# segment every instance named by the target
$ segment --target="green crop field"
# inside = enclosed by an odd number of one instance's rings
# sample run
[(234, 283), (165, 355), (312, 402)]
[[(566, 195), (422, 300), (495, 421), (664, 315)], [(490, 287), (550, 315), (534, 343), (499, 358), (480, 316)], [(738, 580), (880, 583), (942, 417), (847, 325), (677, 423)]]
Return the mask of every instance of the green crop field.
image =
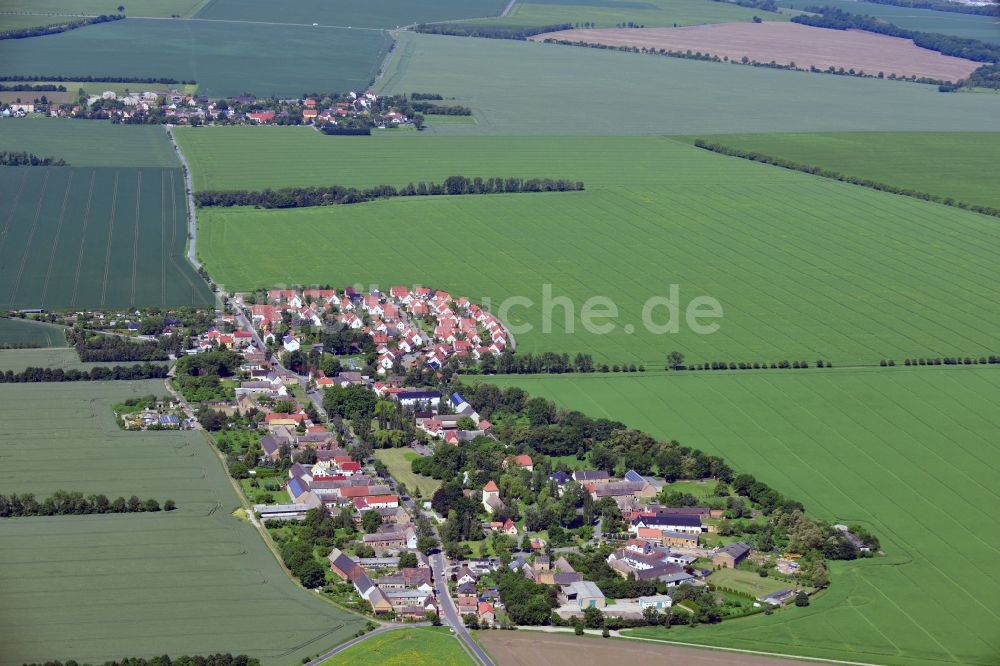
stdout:
[(0, 322), (0, 346), (16, 344), (30, 344), (48, 348), (63, 347), (67, 344), (62, 327), (36, 322), (17, 319), (10, 319), (2, 318)]
[(392, 631), (374, 636), (323, 662), (320, 666), (463, 666), (474, 663), (464, 650), (456, 638), (444, 627), (418, 627)]
[(876, 133), (860, 133), (722, 135), (698, 137), (711, 142), (742, 150), (753, 151), (858, 177), (947, 197), (970, 203), (1000, 208), (1000, 189), (994, 168), (1000, 161), (1000, 133), (971, 133), (957, 132), (923, 133), (918, 132)]
[(181, 169), (146, 168), (4, 167), (0, 169), (0, 191), (2, 230), (0, 237), (0, 303), (9, 308), (50, 308), (173, 305), (211, 305), (212, 293), (183, 256), (186, 239), (186, 207)]
[(840, 522), (861, 522), (879, 536), (887, 557), (833, 565), (831, 587), (808, 606), (692, 630), (645, 630), (640, 633), (673, 640), (864, 662), (929, 666), (942, 663), (995, 664), (1000, 650), (1000, 576), (993, 565), (1000, 553), (1000, 521), (991, 509), (1000, 499), (994, 479), (1000, 470), (1000, 452), (995, 443), (1000, 424), (1000, 370), (994, 367), (895, 369), (679, 374), (503, 377), (490, 380), (515, 385), (596, 417), (608, 417), (725, 458), (735, 469), (749, 472), (803, 503), (811, 514)]
[[(297, 96), (312, 91), (342, 91), (366, 87), (376, 73), (391, 39), (381, 30), (353, 30), (323, 27), (184, 20), (127, 19), (43, 37), (6, 41), (0, 61), (0, 75), (169, 77), (180, 80), (197, 80), (199, 93), (214, 97), (252, 92), (258, 95)], [(131, 54), (127, 59), (120, 56), (123, 52)]]
[(788, 20), (789, 12), (777, 13), (742, 7), (725, 2), (714, 2), (710, 0), (643, 0), (637, 1), (607, 0), (527, 0), (516, 3), (507, 16), (493, 20), (496, 24), (509, 25), (540, 26), (567, 23), (593, 22), (596, 27), (614, 27), (621, 23), (632, 23), (646, 27), (674, 26), (749, 21), (755, 16), (774, 21)]
[[(419, 457), (418, 454), (408, 448), (392, 448), (375, 450), (375, 457), (385, 464), (393, 478), (404, 484), (411, 493), (415, 493), (419, 488), (421, 497), (428, 498), (440, 487), (441, 481), (433, 478), (420, 475), (413, 472), (411, 466), (411, 461)], [(0, 360), (2, 360), (2, 353), (0, 353)]]
[[(883, 358), (997, 353), (994, 331), (1000, 324), (1000, 313), (993, 309), (1000, 268), (992, 255), (1000, 230), (993, 218), (703, 151), (668, 139), (566, 137), (541, 140), (481, 140), (430, 139), (425, 144), (451, 147), (451, 157), (422, 174), (420, 166), (446, 150), (398, 150), (412, 159), (370, 160), (372, 165), (383, 165), (390, 183), (409, 168), (414, 180), (446, 173), (547, 175), (584, 180), (585, 192), (390, 199), (367, 204), (291, 210), (200, 209), (199, 253), (213, 277), (230, 291), (285, 284), (429, 284), (480, 300), (490, 298), (495, 311), (508, 296), (528, 297), (534, 306), (511, 308), (505, 315), (510, 325), (532, 324), (532, 331), (516, 332), (519, 351), (587, 352), (608, 363), (632, 362), (661, 367), (665, 353), (678, 348), (693, 362), (720, 360), (827, 360), (837, 363), (876, 363)], [(717, 333), (699, 336), (682, 321), (677, 333), (655, 334), (644, 328), (641, 313), (651, 296), (668, 296), (671, 284), (678, 285), (681, 320), (691, 299), (704, 295), (717, 299), (725, 312)], [(611, 297), (620, 312), (609, 333), (589, 334), (580, 320), (584, 301), (595, 296)], [(543, 288), (573, 299), (573, 332), (566, 326), (564, 306), (555, 306), (551, 332), (543, 331)], [(420, 228), (435, 229), (432, 243), (386, 244), (385, 238), (410, 238)], [(373, 157), (387, 145), (416, 146), (421, 137), (371, 141)], [(356, 160), (347, 159), (339, 170), (314, 169), (333, 181)], [(652, 321), (664, 324), (668, 310), (657, 307)], [(355, 179), (380, 177), (360, 166)], [(276, 237), (283, 251), (272, 250)]]
[(327, 0), (304, 0), (294, 3), (275, 3), (268, 0), (210, 0), (198, 14), (197, 18), (220, 20), (233, 20), (331, 25), (371, 28), (394, 28), (415, 23), (480, 18), (498, 15), (506, 5), (507, 0), (376, 0), (362, 3), (345, 0), (334, 2)]
[[(130, 656), (201, 654), (220, 652), (245, 653), (262, 658), (265, 664), (290, 666), (351, 636), (362, 621), (292, 584), (251, 524), (230, 515), (241, 502), (202, 433), (126, 433), (115, 426), (110, 405), (127, 397), (165, 393), (163, 381), (1, 385), (0, 486), (4, 492), (47, 494), (59, 489), (176, 501), (179, 510), (170, 513), (0, 519), (0, 623), (3, 627), (0, 666), (59, 659), (95, 663)], [(40, 420), (38, 407), (47, 404), (55, 406)]]
[(813, 0), (779, 0), (779, 6), (803, 10), (812, 6), (832, 6), (847, 12), (873, 16), (907, 29), (925, 32), (946, 34), (1000, 44), (1000, 20), (995, 12), (992, 17), (894, 6), (856, 0), (823, 0), (819, 4)]
[(125, 7), (126, 14), (132, 16), (154, 17), (187, 16), (197, 11), (208, 0), (3, 0), (2, 12), (21, 12), (41, 15), (45, 14), (64, 15), (84, 15), (117, 14), (119, 5)]
[(377, 86), (383, 94), (432, 90), (473, 108), (478, 125), (447, 124), (427, 130), (434, 133), (523, 135), (542, 134), (676, 134), (753, 132), (906, 131), (1000, 131), (1000, 95), (954, 95), (939, 93), (934, 86), (893, 81), (815, 74), (540, 43), (409, 34), (402, 34), (389, 69)]
[(70, 166), (179, 167), (179, 162), (163, 128), (149, 125), (114, 125), (106, 121), (88, 121), (34, 117), (17, 119), (0, 119), (0, 150), (31, 152), (44, 157), (63, 158)]

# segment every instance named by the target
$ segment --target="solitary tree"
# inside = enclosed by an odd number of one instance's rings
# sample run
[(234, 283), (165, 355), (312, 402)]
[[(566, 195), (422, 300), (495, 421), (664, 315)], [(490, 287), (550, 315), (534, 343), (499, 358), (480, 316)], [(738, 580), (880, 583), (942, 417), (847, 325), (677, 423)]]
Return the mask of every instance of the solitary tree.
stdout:
[(678, 370), (684, 367), (684, 355), (677, 351), (671, 351), (667, 356), (666, 363), (668, 369), (674, 370)]
[(125, 10), (125, 8), (123, 5), (119, 5), (117, 8), (118, 13), (120, 14), (124, 14)]

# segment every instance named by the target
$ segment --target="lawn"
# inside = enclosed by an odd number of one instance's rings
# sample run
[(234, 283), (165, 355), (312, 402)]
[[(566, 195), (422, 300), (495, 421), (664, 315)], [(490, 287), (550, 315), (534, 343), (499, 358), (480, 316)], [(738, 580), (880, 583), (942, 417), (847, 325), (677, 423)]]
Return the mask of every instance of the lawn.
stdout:
[(529, 0), (517, 2), (508, 16), (490, 21), (504, 25), (541, 26), (568, 23), (574, 24), (587, 22), (594, 23), (596, 27), (615, 27), (620, 23), (631, 23), (648, 27), (751, 21), (755, 15), (770, 21), (788, 20), (789, 12), (777, 13), (741, 7), (733, 3), (704, 0), (650, 0), (640, 1), (602, 0), (560, 0), (536, 1)]
[[(853, 14), (862, 14), (876, 17), (904, 28), (917, 31), (946, 34), (1000, 44), (1000, 23), (995, 12), (992, 17), (905, 7), (868, 2), (861, 0), (823, 0), (820, 6), (831, 6)], [(803, 10), (818, 3), (811, 0), (778, 0), (780, 6)]]
[(1000, 521), (989, 508), (997, 504), (996, 474), (1000, 471), (1000, 450), (994, 445), (1000, 425), (1000, 371), (996, 367), (809, 371), (774, 374), (764, 372), (643, 376), (497, 377), (497, 383), (514, 384), (595, 417), (608, 417), (725, 458), (737, 470), (750, 472), (805, 505), (810, 514), (840, 522), (861, 522), (879, 536), (887, 557), (833, 565), (831, 589), (814, 599), (810, 607), (684, 631), (670, 631), (665, 639), (865, 662), (917, 665), (948, 663), (993, 664), (1000, 649), (1000, 575), (992, 565), (1000, 552)]
[(731, 588), (755, 598), (760, 598), (789, 586), (786, 582), (771, 577), (763, 578), (756, 572), (727, 568), (723, 568), (711, 574), (709, 581), (717, 586)]
[[(584, 180), (585, 192), (387, 199), (367, 204), (286, 210), (202, 209), (199, 213), (199, 253), (208, 270), (222, 286), (239, 291), (282, 284), (426, 284), (487, 302), (516, 329), (518, 351), (586, 352), (609, 364), (628, 362), (662, 369), (665, 353), (677, 348), (692, 362), (805, 360), (855, 364), (933, 355), (990, 355), (998, 352), (994, 332), (1000, 325), (1000, 313), (988, 305), (996, 300), (1000, 271), (992, 249), (1000, 240), (1000, 227), (993, 218), (703, 151), (666, 139), (561, 138), (506, 140), (506, 149), (495, 139), (454, 144), (450, 160), (434, 164), (443, 147), (428, 149), (422, 169), (420, 145), (434, 146), (436, 139), (401, 139), (397, 163), (379, 159), (380, 141), (370, 141), (372, 165), (385, 164), (384, 180), (394, 181), (408, 171), (415, 181), (444, 173), (549, 175)], [(716, 333), (702, 335), (681, 320), (676, 334), (645, 328), (641, 313), (650, 297), (667, 297), (677, 284), (680, 320), (694, 297), (715, 297), (724, 311)], [(589, 333), (582, 322), (583, 303), (596, 295), (611, 298), (619, 311), (604, 334)], [(551, 285), (551, 296), (570, 296), (574, 316), (567, 323), (565, 306), (551, 303), (551, 330), (544, 330), (544, 285)], [(337, 182), (348, 166), (328, 169), (303, 151), (299, 157), (321, 177)], [(433, 242), (385, 244), (385, 237), (414, 238), (416, 229), (434, 229)], [(255, 186), (282, 163), (246, 172)], [(529, 298), (533, 306), (499, 309), (511, 295)], [(657, 306), (651, 319), (659, 325), (668, 321), (667, 308)], [(212, 164), (194, 161), (197, 174), (212, 173)], [(360, 166), (351, 179), (366, 178), (372, 166)], [(269, 243), (281, 230), (280, 253)]]
[(415, 493), (418, 488), (421, 492), (421, 497), (428, 499), (441, 486), (441, 481), (433, 478), (414, 473), (411, 468), (411, 461), (417, 458), (418, 454), (408, 448), (395, 448), (391, 449), (379, 449), (375, 451), (376, 458), (385, 464), (393, 478), (404, 484), (410, 493)]
[[(163, 381), (0, 385), (0, 449), (5, 463), (0, 468), (0, 487), (6, 492), (49, 494), (59, 489), (176, 501), (179, 510), (170, 513), (5, 519), (0, 522), (0, 577), (0, 623), (4, 628), (0, 665), (15, 666), (29, 662), (76, 659), (84, 663), (100, 663), (125, 656), (244, 653), (261, 658), (266, 665), (290, 666), (352, 636), (362, 622), (293, 584), (252, 526), (230, 515), (241, 503), (202, 433), (126, 433), (115, 426), (110, 405), (129, 397), (164, 393)], [(58, 406), (45, 412), (44, 427), (39, 427), (39, 406)]]
[(0, 196), (4, 218), (0, 248), (0, 303), (9, 308), (84, 308), (168, 305), (211, 305), (213, 295), (185, 258), (186, 226), (186, 206), (181, 169), (157, 168), (0, 167)]
[(44, 347), (66, 347), (66, 341), (63, 327), (37, 322), (18, 319), (10, 319), (2, 318), (0, 322), (0, 346), (6, 345), (29, 344)]
[(373, 636), (354, 646), (323, 662), (321, 666), (462, 666), (474, 663), (447, 627), (414, 627), (391, 631)]
[[(354, 30), (319, 27), (181, 20), (128, 19), (46, 36), (7, 42), (0, 60), (0, 75), (162, 77), (197, 81), (199, 93), (215, 98), (250, 92), (262, 96), (297, 97), (305, 92), (358, 90), (367, 87), (377, 71), (391, 39), (380, 30)], [(322, 54), (322, 65), (308, 63)], [(151, 45), (147, 48), (135, 49), (135, 44)], [(131, 53), (129, 58), (120, 57), (123, 52)]]
[(275, 3), (268, 0), (210, 0), (196, 16), (201, 19), (254, 21), (349, 26), (353, 28), (394, 28), (415, 23), (477, 18), (499, 15), (508, 0), (375, 0), (362, 3), (346, 1), (334, 2), (327, 0), (304, 0), (294, 3)]
[[(0, 150), (31, 152), (43, 157), (63, 158), (70, 166), (171, 167), (179, 167), (179, 163), (163, 127), (148, 125), (119, 125), (104, 121), (87, 121), (71, 119), (58, 119), (32, 116), (19, 119), (0, 119)], [(66, 83), (70, 92), (76, 90)]]
[(848, 175), (956, 199), (969, 203), (1000, 208), (1000, 193), (994, 168), (1000, 161), (1000, 133), (954, 132), (926, 133), (917, 132), (877, 133), (859, 133), (787, 134), (746, 134), (692, 137), (742, 150), (751, 151), (820, 167)]
[(430, 133), (520, 135), (557, 134), (680, 134), (746, 132), (910, 131), (1000, 131), (1000, 95), (947, 95), (928, 85), (770, 69), (595, 49), (509, 40), (489, 40), (403, 33), (389, 69), (376, 88), (383, 93), (435, 91), (473, 109), (479, 124), (474, 126), (451, 124), (428, 128)]

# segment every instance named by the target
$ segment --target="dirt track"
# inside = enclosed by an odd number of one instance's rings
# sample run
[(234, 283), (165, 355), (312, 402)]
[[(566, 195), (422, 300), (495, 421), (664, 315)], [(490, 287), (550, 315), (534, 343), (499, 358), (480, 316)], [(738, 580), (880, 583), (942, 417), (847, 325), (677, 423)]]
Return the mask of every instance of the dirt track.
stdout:
[(525, 630), (521, 631), (480, 631), (476, 636), (499, 666), (536, 666), (540, 664), (551, 666), (587, 666), (593, 664), (651, 664), (674, 663), (686, 666), (788, 666), (811, 663), (732, 652), (684, 647), (645, 641), (623, 640), (611, 640), (590, 636), (578, 636)]
[(982, 63), (944, 55), (916, 46), (909, 40), (860, 31), (844, 31), (812, 27), (793, 23), (765, 22), (760, 24), (738, 23), (668, 28), (616, 29), (576, 29), (536, 35), (531, 40), (553, 39), (616, 46), (634, 46), (646, 49), (701, 52), (738, 61), (744, 57), (763, 63), (795, 64), (798, 68), (808, 69), (811, 65), (824, 70), (831, 67), (860, 70), (872, 74), (926, 77), (954, 81), (965, 77)]

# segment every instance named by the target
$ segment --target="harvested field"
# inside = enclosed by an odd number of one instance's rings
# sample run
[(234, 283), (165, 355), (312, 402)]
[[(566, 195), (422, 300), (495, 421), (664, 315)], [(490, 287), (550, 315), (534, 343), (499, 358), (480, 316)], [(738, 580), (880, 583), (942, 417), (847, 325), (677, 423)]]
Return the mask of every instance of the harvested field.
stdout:
[(526, 666), (542, 663), (554, 666), (574, 666), (578, 664), (621, 663), (625, 662), (682, 663), (688, 666), (787, 666), (798, 662), (787, 659), (684, 647), (651, 642), (608, 640), (596, 637), (549, 633), (537, 631), (503, 632), (477, 632), (477, 638), (497, 663), (503, 666)]
[(576, 29), (538, 35), (531, 39), (538, 41), (549, 39), (615, 46), (631, 46), (644, 49), (699, 52), (739, 61), (744, 58), (763, 63), (793, 64), (802, 69), (813, 67), (826, 71), (830, 67), (856, 70), (874, 74), (923, 77), (952, 81), (964, 78), (981, 64), (965, 59), (948, 56), (916, 46), (909, 40), (853, 30), (845, 31), (811, 27), (794, 23), (765, 22), (760, 24), (742, 23), (665, 28), (623, 29)]

